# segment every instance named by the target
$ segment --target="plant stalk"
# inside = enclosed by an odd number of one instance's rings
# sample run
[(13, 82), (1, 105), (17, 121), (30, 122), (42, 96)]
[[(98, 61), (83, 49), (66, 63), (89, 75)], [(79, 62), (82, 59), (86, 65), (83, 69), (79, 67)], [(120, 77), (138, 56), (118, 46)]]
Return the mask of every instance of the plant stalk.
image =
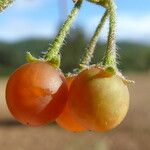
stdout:
[(117, 69), (116, 54), (117, 50), (116, 45), (116, 6), (113, 0), (109, 0), (109, 7), (108, 9), (110, 17), (109, 18), (109, 33), (108, 37), (107, 48), (105, 54), (104, 60), (103, 61), (103, 65), (109, 67), (114, 67), (112, 68)]
[(103, 27), (106, 22), (107, 18), (108, 18), (109, 14), (108, 10), (106, 10), (102, 18), (101, 19), (101, 20), (94, 33), (94, 34), (89, 43), (87, 46), (86, 51), (81, 61), (80, 67), (89, 66), (89, 64), (93, 56), (94, 51), (96, 46), (96, 44), (99, 38), (101, 31)]
[(80, 0), (76, 3), (75, 4), (75, 5), (73, 9), (65, 22), (61, 28), (58, 34), (53, 42), (49, 48), (47, 54), (46, 53), (44, 57), (46, 61), (52, 61), (52, 59), (60, 59), (59, 53), (60, 49), (63, 44), (65, 38), (73, 22), (79, 11), (82, 4), (82, 1), (84, 0)]

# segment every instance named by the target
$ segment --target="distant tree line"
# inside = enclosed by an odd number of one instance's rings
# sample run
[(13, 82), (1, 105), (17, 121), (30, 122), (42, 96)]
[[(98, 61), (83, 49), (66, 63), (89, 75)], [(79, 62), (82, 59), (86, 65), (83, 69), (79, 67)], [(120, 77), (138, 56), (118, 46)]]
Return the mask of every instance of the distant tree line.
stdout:
[[(26, 51), (29, 51), (36, 56), (40, 55), (41, 50), (42, 51), (46, 51), (50, 43), (48, 39), (29, 39), (27, 40), (21, 41), (14, 43), (8, 43), (0, 42), (0, 75), (7, 75), (9, 74), (15, 69), (22, 64), (26, 63), (25, 56)], [(142, 44), (137, 43), (121, 42), (119, 43), (118, 44), (118, 64), (119, 68), (123, 71), (149, 71), (150, 69), (150, 47)], [(72, 68), (77, 68), (80, 60), (85, 50), (86, 44), (87, 46), (88, 41), (85, 36), (83, 31), (79, 28), (76, 30), (72, 30), (70, 34), (66, 40), (65, 41), (61, 51), (62, 57), (62, 63), (61, 67), (64, 72), (70, 72), (74, 69)], [(104, 43), (98, 43), (92, 61), (92, 63), (98, 63), (103, 57), (106, 46)]]

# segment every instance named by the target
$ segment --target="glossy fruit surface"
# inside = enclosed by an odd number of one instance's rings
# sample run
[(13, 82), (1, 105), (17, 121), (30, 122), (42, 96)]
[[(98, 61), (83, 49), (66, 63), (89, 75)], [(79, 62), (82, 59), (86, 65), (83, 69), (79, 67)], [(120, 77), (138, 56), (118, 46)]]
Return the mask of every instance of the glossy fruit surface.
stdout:
[(60, 114), (65, 106), (67, 97), (68, 95), (68, 90), (66, 80), (62, 73), (51, 65), (45, 62), (32, 62), (34, 63), (29, 63), (22, 66), (15, 71), (11, 76), (8, 81), (6, 91), (6, 99), (8, 107), (10, 111), (15, 118), (22, 123), (27, 125), (36, 126), (44, 124), (55, 120)]
[(73, 82), (70, 88), (68, 100), (70, 109), (75, 117), (76, 120), (84, 127), (89, 130), (98, 131), (106, 131), (111, 129), (115, 127), (119, 124), (121, 123), (127, 112), (129, 105), (129, 94), (128, 89), (124, 82), (123, 82), (122, 78), (117, 75), (110, 75), (106, 73), (104, 69), (96, 67), (91, 67), (93, 68), (87, 69), (85, 70), (78, 75)]
[[(68, 102), (65, 107), (65, 108), (62, 113), (56, 120), (56, 121), (58, 124), (59, 125), (63, 128), (69, 131), (75, 132), (79, 132), (87, 130), (81, 126), (74, 118), (74, 117), (71, 113), (70, 109), (68, 105)], [(71, 76), (66, 78), (67, 82), (68, 88), (70, 88), (71, 84), (75, 78), (77, 76)]]

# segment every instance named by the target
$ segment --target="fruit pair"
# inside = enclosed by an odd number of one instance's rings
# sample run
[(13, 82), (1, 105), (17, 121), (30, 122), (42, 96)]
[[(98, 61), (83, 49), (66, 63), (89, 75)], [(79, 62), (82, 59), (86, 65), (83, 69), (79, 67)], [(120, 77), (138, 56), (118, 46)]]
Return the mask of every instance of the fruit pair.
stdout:
[[(74, 8), (55, 39), (48, 51), (43, 57), (42, 59), (37, 59), (28, 53), (28, 60), (30, 63), (22, 66), (12, 74), (8, 82), (6, 90), (6, 96), (8, 107), (12, 114), (22, 123), (35, 126), (44, 124), (56, 120), (59, 125), (68, 130), (77, 132), (80, 131), (90, 130), (95, 131), (107, 131), (117, 126), (124, 118), (127, 112), (129, 104), (129, 95), (127, 86), (127, 82), (117, 69), (116, 54), (116, 36), (115, 32), (116, 22), (115, 6), (113, 0), (109, 1), (109, 8), (104, 15), (99, 26), (97, 28), (94, 35), (89, 43), (85, 57), (81, 63), (79, 71), (75, 76), (68, 77), (67, 80), (59, 69), (60, 59), (59, 51), (65, 37), (81, 5), (82, 0), (76, 3)], [(110, 24), (107, 47), (104, 59), (102, 65), (88, 66), (93, 53), (98, 37), (103, 25), (109, 15)], [(103, 3), (107, 1), (99, 1)]]
[[(129, 95), (127, 86), (119, 75), (110, 75), (104, 68), (96, 67), (92, 67), (83, 71), (77, 75), (67, 78), (67, 83), (62, 73), (51, 65), (47, 63), (43, 62), (33, 62), (22, 66), (14, 73), (13, 73), (8, 82), (6, 90), (6, 96), (8, 107), (11, 112), (18, 120), (24, 124), (29, 125), (35, 126), (44, 124), (53, 121), (57, 118), (57, 122), (63, 127), (69, 130), (74, 131), (82, 131), (86, 130), (103, 131), (111, 129), (118, 125), (123, 119), (127, 112), (129, 103)], [(69, 95), (68, 92), (68, 87), (69, 89)]]
[(66, 107), (63, 112), (57, 120), (57, 123), (64, 128), (68, 130), (77, 132), (78, 131), (92, 130), (93, 131), (106, 131), (111, 129), (117, 126), (122, 121), (126, 114), (128, 109), (129, 103), (129, 94), (127, 86), (124, 81), (125, 81), (119, 74), (113, 75), (108, 72), (103, 68), (94, 66), (83, 71), (76, 76), (70, 77), (68, 78), (69, 94), (67, 103)]

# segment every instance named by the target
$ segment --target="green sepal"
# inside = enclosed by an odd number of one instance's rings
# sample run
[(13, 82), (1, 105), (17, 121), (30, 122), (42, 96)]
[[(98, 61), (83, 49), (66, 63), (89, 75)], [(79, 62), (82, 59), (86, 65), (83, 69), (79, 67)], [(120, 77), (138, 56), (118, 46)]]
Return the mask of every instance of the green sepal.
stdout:
[(32, 55), (30, 52), (26, 52), (26, 58), (27, 62), (30, 62), (28, 63), (33, 62), (41, 61), (41, 60), (33, 56)]

